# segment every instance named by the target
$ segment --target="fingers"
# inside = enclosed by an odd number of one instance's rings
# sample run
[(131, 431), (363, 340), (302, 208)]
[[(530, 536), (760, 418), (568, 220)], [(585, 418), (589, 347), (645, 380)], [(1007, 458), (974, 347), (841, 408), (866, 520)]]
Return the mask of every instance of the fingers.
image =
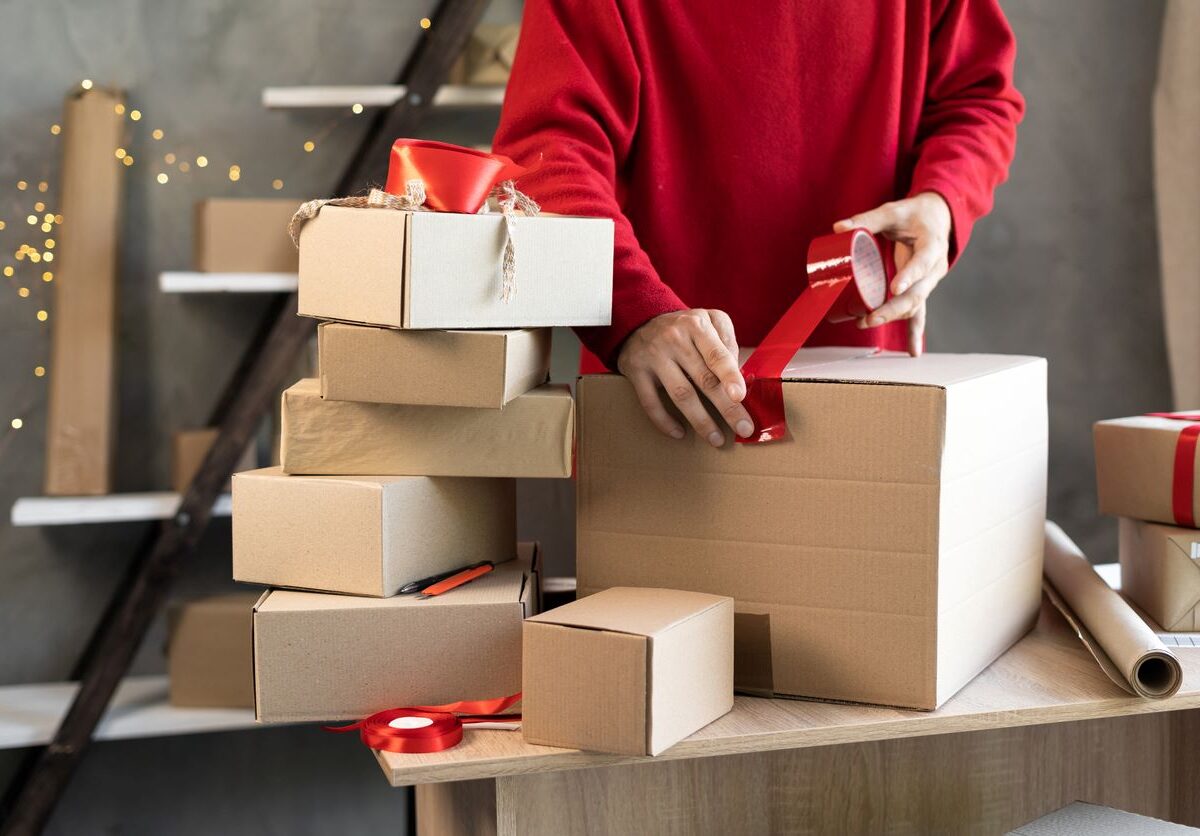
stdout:
[(940, 279), (946, 273), (945, 256), (948, 248), (944, 242), (940, 244), (931, 238), (927, 237), (918, 241), (913, 248), (910, 256), (902, 266), (897, 258), (898, 270), (893, 280), (892, 291), (894, 295), (902, 294), (919, 281), (930, 278)]
[[(693, 336), (692, 341), (707, 370), (717, 378), (717, 386), (711, 387), (713, 391), (722, 392), (723, 396), (732, 401), (739, 402), (745, 397), (746, 387), (737, 362), (736, 341), (731, 351), (728, 342), (721, 337), (715, 323), (708, 326), (701, 326)], [(690, 371), (689, 357), (686, 351), (678, 358), (681, 366)], [(732, 323), (729, 323), (730, 340), (732, 338)], [(705, 387), (707, 395), (709, 387)]]
[(880, 326), (888, 322), (911, 318), (922, 307), (937, 281), (933, 279), (924, 279), (911, 286), (905, 293), (895, 296), (867, 316), (857, 322), (859, 328), (871, 328)]
[(714, 447), (721, 447), (725, 440), (725, 435), (717, 426), (705, 407), (696, 387), (676, 362), (669, 361), (655, 369), (665, 391), (683, 416), (695, 430), (700, 437), (704, 438)]
[(711, 358), (717, 354), (717, 348), (723, 349), (714, 333), (710, 335), (701, 335), (697, 338), (696, 351), (689, 357), (680, 358), (679, 364), (706, 398), (715, 406), (724, 420), (737, 435), (747, 437), (753, 433), (753, 422), (749, 414), (740, 401), (746, 390), (743, 383), (737, 391), (738, 397), (733, 397), (730, 387), (715, 369)]
[(711, 308), (708, 312), (711, 321), (720, 339), (736, 361), (738, 357), (739, 350), (732, 321), (728, 315), (723, 311)]
[(861, 227), (866, 229), (873, 233), (879, 233), (897, 228), (903, 224), (907, 216), (907, 201), (899, 201), (884, 204), (876, 208), (836, 222), (833, 228), (835, 232), (842, 232)]
[(660, 397), (657, 382), (651, 374), (642, 372), (629, 377), (641, 406), (656, 428), (665, 434), (677, 439), (682, 439), (685, 434), (683, 427), (672, 417), (665, 407)]
[(926, 317), (926, 304), (922, 303), (909, 319), (908, 324), (908, 349), (911, 357), (918, 357), (922, 355)]

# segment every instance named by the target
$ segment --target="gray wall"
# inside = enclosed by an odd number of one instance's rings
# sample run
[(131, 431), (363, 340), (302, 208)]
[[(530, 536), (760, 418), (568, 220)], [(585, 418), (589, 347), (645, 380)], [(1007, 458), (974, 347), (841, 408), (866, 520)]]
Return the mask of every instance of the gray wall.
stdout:
[[(0, 137), (1, 253), (13, 251), (29, 198), (14, 189), (16, 179), (54, 179), (59, 153), (46, 128), (59, 118), (61, 93), (83, 77), (123, 86), (146, 117), (126, 146), (145, 164), (167, 150), (210, 156), (210, 168), (159, 186), (148, 164), (129, 170), (121, 288), (120, 491), (165, 487), (169, 432), (202, 422), (263, 308), (261, 299), (167, 296), (156, 291), (156, 271), (189, 264), (191, 203), (205, 195), (267, 195), (272, 177), (286, 181), (282, 194), (300, 199), (328, 190), (362, 123), (346, 118), (307, 156), (300, 143), (328, 128), (331, 114), (265, 113), (258, 105), (259, 89), (268, 84), (379, 82), (392, 77), (432, 3), (388, 0), (297, 0), (88, 3), (54, 0), (39, 4), (0, 3)], [(1150, 170), (1149, 111), (1162, 4), (1091, 0), (1005, 0), (1021, 44), (1017, 77), (1030, 105), (1010, 183), (1001, 190), (995, 215), (977, 227), (971, 247), (932, 304), (929, 342), (932, 350), (1036, 353), (1051, 359), (1052, 433), (1052, 512), (1095, 558), (1114, 559), (1113, 528), (1095, 515), (1089, 426), (1092, 420), (1167, 406), (1168, 386), (1161, 334)], [(52, 824), (53, 833), (145, 833), (399, 831), (403, 795), (387, 788), (371, 757), (352, 742), (301, 728), (101, 744), (94, 749)], [(19, 530), (0, 524), (0, 684), (63, 679), (145, 528), (138, 525)], [(18, 300), (14, 287), (0, 287), (0, 433), (18, 413), (26, 427), (0, 440), (0, 510), (41, 488), (45, 388), (31, 370), (47, 360), (47, 329), (33, 318), (49, 289), (31, 281), (34, 299)], [(555, 571), (569, 570), (572, 541), (570, 486), (535, 484), (523, 487), (522, 529), (545, 540)], [(183, 594), (229, 588), (228, 522), (217, 521), (179, 586)], [(439, 117), (425, 133), (457, 141), (480, 141), (490, 134), (491, 116), (463, 114)], [(138, 672), (161, 671), (161, 627), (138, 656)], [(503, 0), (490, 13), (497, 20), (515, 19), (517, 0)], [(560, 340), (559, 374), (570, 375), (571, 345)], [(243, 181), (232, 185), (223, 174), (231, 161), (242, 165)], [(0, 781), (16, 763), (16, 752), (0, 752)], [(167, 132), (162, 143), (148, 139), (154, 126)]]

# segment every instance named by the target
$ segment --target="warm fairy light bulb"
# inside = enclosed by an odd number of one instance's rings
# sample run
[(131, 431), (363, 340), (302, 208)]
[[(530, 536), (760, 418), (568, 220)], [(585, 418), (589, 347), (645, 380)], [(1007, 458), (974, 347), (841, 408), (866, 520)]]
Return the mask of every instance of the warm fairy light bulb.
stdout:
[(53, 278), (53, 273), (50, 271), (45, 271), (42, 275), (42, 280), (47, 283), (52, 282)]
[(44, 366), (39, 365), (34, 367), (34, 375), (37, 377), (41, 377), (45, 376), (46, 371)]
[(277, 178), (272, 181), (272, 186), (274, 190), (281, 190), (284, 184), (282, 180)]
[(164, 136), (164, 132), (160, 129), (157, 128), (152, 131), (152, 138), (155, 140), (161, 140)]
[(126, 111), (126, 106), (122, 103), (117, 103), (114, 107), (114, 112), (118, 115), (124, 115)]
[(90, 90), (93, 86), (93, 80), (85, 78), (81, 82), (80, 86), (85, 90)]
[(53, 222), (56, 216), (50, 213), (46, 213), (43, 217), (43, 221), (47, 223)]
[(42, 232), (48, 232), (52, 231), (52, 225), (48, 222), (43, 222), (40, 227)]
[(228, 172), (228, 176), (231, 181), (239, 181), (241, 174), (241, 170), (239, 165), (230, 165)]
[(28, 252), (28, 257), (31, 262), (35, 263), (39, 263), (42, 259), (42, 254), (34, 250)]
[(10, 265), (8, 265), (3, 268), (3, 275), (6, 277), (12, 277), (14, 274), (14, 268)]
[(122, 159), (122, 163), (126, 166), (132, 166), (134, 162), (134, 159), (132, 155), (127, 155)]
[(178, 167), (181, 172), (186, 173), (190, 170), (190, 164), (186, 161), (180, 161)]
[(54, 259), (54, 254), (51, 252), (44, 252), (41, 256), (41, 260), (48, 262), (52, 262)]
[(60, 214), (56, 214), (54, 217), (54, 223), (59, 224), (63, 224), (63, 216)]
[(18, 290), (18, 295), (22, 298), (28, 298), (30, 294), (29, 288), (25, 287), (20, 287)]
[(303, 148), (305, 152), (312, 152), (315, 148), (315, 142), (311, 140), (306, 140), (303, 144)]
[(45, 209), (45, 203), (39, 201), (34, 204), (34, 210), (37, 212), (43, 212)]
[(11, 421), (11, 427), (14, 429), (21, 429), (23, 425), (23, 422), (21, 418), (13, 418)]
[(117, 159), (124, 159), (127, 154), (126, 150), (122, 147), (115, 148), (114, 154)]
[(160, 172), (156, 177), (158, 184), (165, 184), (168, 182), (169, 178), (167, 174)]
[(58, 124), (52, 124), (49, 130), (52, 135), (59, 135), (61, 132), (61, 126)]
[(420, 25), (422, 29), (429, 29), (431, 26), (431, 20), (426, 17), (420, 20)]
[(37, 319), (42, 322), (47, 321), (48, 317), (48, 312), (44, 309), (38, 311), (36, 315)]
[(363, 105), (360, 103), (354, 103), (351, 108), (352, 112), (357, 115), (362, 113), (364, 109)]
[(129, 118), (133, 121), (138, 121), (142, 118), (142, 114), (140, 110), (134, 109), (129, 112)]
[(34, 225), (38, 222), (36, 216), (31, 214), (27, 216), (27, 221), (30, 225)]
[(0, 221), (0, 230), (4, 230), (6, 228), (6, 224), (4, 221)]
[(28, 183), (22, 179), (17, 182), (17, 189), (23, 191), (28, 188)]
[(205, 168), (208, 164), (208, 160), (206, 156), (201, 155), (196, 157), (196, 165), (201, 168)]
[(175, 164), (176, 160), (176, 156), (173, 152), (169, 152), (164, 155), (164, 162), (169, 165)]
[(45, 181), (40, 181), (37, 187), (39, 192), (44, 193), (48, 191), (49, 184)]
[(55, 240), (52, 238), (47, 238), (44, 242), (44, 247), (47, 249), (53, 249), (56, 244)]

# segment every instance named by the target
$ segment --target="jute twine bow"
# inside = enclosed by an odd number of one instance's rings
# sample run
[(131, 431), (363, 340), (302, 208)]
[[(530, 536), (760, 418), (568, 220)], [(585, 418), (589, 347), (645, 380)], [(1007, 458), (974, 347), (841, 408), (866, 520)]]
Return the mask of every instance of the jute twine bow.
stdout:
[[(288, 232), (294, 244), (298, 247), (302, 228), (306, 222), (316, 217), (322, 207), (328, 205), (355, 208), (377, 208), (407, 211), (431, 211), (425, 205), (426, 195), (424, 182), (414, 179), (406, 182), (404, 195), (396, 195), (373, 187), (367, 195), (307, 201), (298, 208), (288, 225)], [(515, 292), (516, 258), (515, 240), (518, 210), (528, 216), (536, 216), (540, 211), (539, 205), (517, 188), (512, 180), (506, 180), (496, 186), (487, 196), (496, 200), (504, 221), (506, 235), (501, 262), (501, 301), (508, 303)], [(486, 203), (480, 210), (480, 214), (488, 212)]]

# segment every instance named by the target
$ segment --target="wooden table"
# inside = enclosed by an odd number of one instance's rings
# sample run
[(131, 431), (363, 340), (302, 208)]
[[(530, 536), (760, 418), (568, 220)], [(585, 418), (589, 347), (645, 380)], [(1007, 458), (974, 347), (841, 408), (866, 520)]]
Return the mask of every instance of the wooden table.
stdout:
[(1045, 606), (1035, 629), (939, 710), (928, 712), (792, 700), (739, 697), (732, 712), (655, 758), (605, 755), (524, 744), (518, 732), (470, 730), (459, 747), (431, 755), (375, 754), (393, 786), (417, 785), (419, 833), (582, 834), (621, 833), (1000, 833), (1072, 801), (1084, 800), (1190, 824), (1200, 824), (1200, 756), (1191, 750), (1200, 740), (1200, 710), (1200, 689), (1200, 649), (1178, 649), (1184, 668), (1184, 686), (1172, 700), (1152, 701), (1129, 697), (1106, 678), (1056, 612)]

